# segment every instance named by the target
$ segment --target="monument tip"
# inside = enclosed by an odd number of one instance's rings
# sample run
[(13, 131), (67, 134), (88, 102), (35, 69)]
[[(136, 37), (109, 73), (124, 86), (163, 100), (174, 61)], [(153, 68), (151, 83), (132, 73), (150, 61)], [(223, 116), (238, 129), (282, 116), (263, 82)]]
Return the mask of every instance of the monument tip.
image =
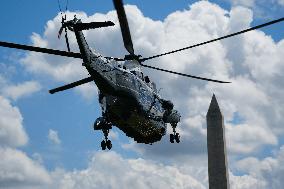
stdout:
[(217, 115), (215, 114), (217, 113), (221, 115), (222, 115), (221, 111), (218, 104), (215, 94), (213, 92), (213, 94), (209, 108), (207, 114), (207, 116), (211, 114)]

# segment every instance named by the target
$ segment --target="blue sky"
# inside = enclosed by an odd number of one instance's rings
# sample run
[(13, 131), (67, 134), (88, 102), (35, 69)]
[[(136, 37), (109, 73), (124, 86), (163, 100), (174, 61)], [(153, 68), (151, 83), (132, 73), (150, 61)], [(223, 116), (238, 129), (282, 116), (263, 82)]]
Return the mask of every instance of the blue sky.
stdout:
[[(259, 47), (271, 49), (268, 45), (273, 46), (272, 54), (278, 52), (283, 52), (283, 48), (279, 42), (284, 38), (284, 22), (261, 30), (265, 33), (257, 33), (249, 38), (229, 41), (218, 44), (212, 49), (202, 51), (198, 49), (176, 58), (172, 55), (166, 60), (162, 59), (157, 60), (157, 66), (165, 65), (169, 69), (175, 69), (189, 73), (204, 74), (204, 70), (214, 77), (230, 79), (236, 83), (230, 91), (224, 87), (191, 81), (191, 86), (184, 90), (183, 86), (188, 84), (184, 78), (175, 79), (167, 75), (146, 71), (163, 89), (162, 94), (172, 99), (185, 115), (180, 132), (184, 134), (185, 142), (178, 147), (169, 146), (168, 135), (157, 145), (150, 146), (133, 144), (133, 141), (127, 138), (124, 133), (114, 128), (113, 146), (112, 150), (116, 155), (110, 153), (111, 157), (118, 155), (122, 157), (121, 162), (130, 159), (134, 161), (146, 160), (150, 166), (154, 162), (159, 162), (166, 165), (178, 165), (182, 174), (188, 169), (182, 169), (179, 160), (183, 161), (187, 158), (192, 161), (204, 158), (204, 131), (204, 117), (212, 92), (216, 93), (224, 112), (228, 126), (230, 155), (231, 169), (234, 175), (241, 176), (245, 174), (251, 177), (251, 170), (244, 168), (247, 162), (254, 162), (257, 170), (262, 170), (261, 162), (265, 163), (267, 157), (276, 159), (281, 156), (284, 138), (282, 129), (274, 126), (281, 121), (281, 115), (284, 111), (280, 107), (274, 108), (273, 105), (282, 104), (281, 93), (284, 89), (282, 84), (276, 85), (272, 84), (283, 73), (279, 63), (280, 56), (274, 59), (269, 53), (264, 57), (255, 55), (260, 51), (251, 52), (252, 47)], [(13, 107), (17, 107), (23, 118), (22, 124), (29, 139), (28, 143), (17, 147), (9, 147), (25, 153), (33, 161), (40, 159), (40, 164), (50, 175), (54, 174), (54, 170), (61, 168), (67, 173), (76, 170), (90, 169), (90, 160), (93, 156), (98, 159), (105, 156), (100, 154), (100, 143), (102, 139), (102, 133), (92, 131), (92, 125), (96, 118), (100, 116), (100, 110), (96, 94), (86, 98), (84, 90), (71, 90), (53, 95), (48, 94), (48, 90), (66, 83), (72, 81), (73, 76), (59, 78), (46, 71), (32, 70), (34, 65), (29, 65), (26, 61), (36, 61), (42, 59), (27, 54), (23, 51), (0, 48), (0, 85), (3, 77), (5, 81), (5, 86), (15, 86), (27, 81), (34, 81), (40, 84), (40, 88), (16, 100), (0, 91)], [(23, 1), (11, 0), (3, 2), (0, 7), (1, 19), (0, 41), (6, 41), (24, 44), (40, 43), (40, 39), (49, 42), (50, 47), (66, 50), (64, 42), (59, 40), (50, 42), (51, 36), (43, 32), (48, 31), (55, 34), (53, 39), (56, 40), (56, 33), (46, 25), (47, 21), (56, 22), (54, 19), (58, 13), (57, 0), (27, 0)], [(272, 19), (283, 17), (283, 6), (275, 1), (268, 2), (266, 7), (262, 1), (255, 2), (255, 6), (248, 6), (237, 0), (218, 0), (204, 5), (215, 9), (217, 17), (224, 10), (229, 11), (238, 5), (242, 7), (236, 14), (242, 12), (244, 16), (237, 25), (240, 28), (249, 24), (254, 25), (266, 22)], [(145, 0), (141, 1), (125, 0), (125, 4), (136, 5), (145, 17), (151, 18), (151, 22), (156, 28), (161, 28), (159, 21), (170, 25), (168, 15), (176, 11), (187, 12), (192, 4), (199, 1), (181, 0), (177, 1), (169, 0)], [(69, 11), (83, 11), (89, 16), (98, 13), (106, 14), (113, 9), (112, 1), (90, 0), (83, 0), (79, 1), (69, 0)], [(145, 47), (133, 30), (134, 43), (140, 52), (147, 54), (156, 52), (150, 48)], [(200, 39), (204, 39), (224, 32), (212, 25), (213, 29), (208, 25), (202, 25), (208, 33)], [(92, 38), (90, 43), (96, 44), (109, 54), (111, 42), (105, 42), (99, 39)], [(183, 67), (162, 63), (185, 61), (182, 57), (190, 55), (192, 64)], [(58, 59), (54, 58), (54, 62), (44, 56), (47, 65), (67, 63), (71, 59)], [(55, 144), (48, 136), (51, 130), (57, 132), (61, 144)], [(173, 47), (176, 35), (163, 47), (156, 44), (159, 51)], [(194, 40), (194, 37), (182, 37), (176, 40), (179, 47), (183, 47), (187, 40)], [(269, 111), (279, 114), (278, 120), (270, 124)], [(145, 40), (151, 34), (159, 36), (158, 30), (149, 31), (145, 28)], [(176, 28), (170, 28), (174, 33), (184, 29), (179, 26), (189, 20), (184, 19)], [(243, 132), (242, 128), (258, 126), (262, 129), (256, 128), (247, 134)], [(119, 49), (119, 53), (124, 52), (121, 40), (113, 49)], [(109, 33), (114, 41), (122, 39), (116, 37), (121, 34)], [(250, 12), (254, 14), (252, 23), (246, 20), (250, 16)], [(74, 72), (76, 78), (80, 78), (84, 72)], [(241, 102), (246, 103), (245, 95), (247, 95), (247, 107), (240, 107)], [(249, 182), (263, 178), (259, 176), (250, 178)], [(39, 34), (39, 38), (31, 40), (33, 33)], [(221, 17), (220, 23), (226, 24), (225, 18)], [(282, 173), (277, 170), (272, 173), (278, 176)], [(129, 7), (135, 16), (135, 8)], [(242, 45), (241, 49), (248, 52), (241, 52), (238, 45)], [(215, 56), (214, 52), (218, 54), (221, 50), (223, 54)], [(256, 116), (265, 117), (257, 121)], [(239, 138), (231, 133), (241, 134)], [(186, 94), (194, 100), (186, 99)], [(242, 66), (241, 60), (248, 63)], [(60, 0), (64, 7), (66, 1)], [(267, 112), (263, 111), (261, 107), (267, 108)], [(186, 148), (190, 148), (189, 152), (184, 152)], [(203, 10), (197, 6), (196, 11)], [(189, 106), (190, 110), (186, 109), (185, 104)], [(131, 21), (133, 28), (137, 26)], [(216, 63), (216, 67), (212, 66), (212, 62)], [(226, 67), (232, 62), (231, 68)], [(158, 80), (161, 76), (166, 79)], [(258, 66), (253, 63), (259, 61)], [(238, 145), (238, 141), (245, 141)], [(230, 144), (237, 144), (232, 148)], [(95, 33), (89, 33), (95, 37)], [(269, 35), (273, 40), (269, 41)], [(270, 72), (276, 75), (271, 76)]]

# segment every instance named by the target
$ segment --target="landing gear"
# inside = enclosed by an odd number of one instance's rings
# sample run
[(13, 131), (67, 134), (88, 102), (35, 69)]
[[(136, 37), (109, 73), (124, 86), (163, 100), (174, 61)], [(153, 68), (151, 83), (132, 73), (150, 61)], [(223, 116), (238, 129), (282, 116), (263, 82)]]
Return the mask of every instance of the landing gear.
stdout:
[(112, 142), (108, 139), (109, 129), (104, 129), (101, 131), (103, 131), (105, 139), (101, 142), (101, 146), (102, 150), (106, 150), (107, 147), (109, 150), (112, 148)]
[(106, 149), (106, 143), (104, 139), (101, 143), (101, 147), (103, 151), (104, 150)]
[(110, 140), (107, 140), (106, 145), (109, 150), (112, 148), (112, 144)]
[(94, 130), (102, 130), (105, 138), (101, 143), (101, 146), (102, 150), (106, 150), (106, 148), (110, 150), (112, 148), (112, 144), (110, 140), (108, 139), (108, 135), (111, 128), (112, 128), (112, 124), (108, 121), (107, 120), (106, 118), (102, 117), (101, 117), (97, 119), (94, 124)]
[(176, 133), (174, 137), (177, 143), (180, 143), (180, 137), (179, 133)]
[(174, 135), (175, 134), (170, 134), (170, 142), (173, 143), (174, 143), (175, 138)]
[(107, 147), (109, 150), (112, 148), (112, 144), (110, 140), (104, 140), (101, 142), (101, 146), (102, 150), (106, 150)]
[(171, 125), (173, 129), (173, 134), (170, 134), (170, 142), (173, 143), (174, 143), (175, 140), (177, 143), (180, 143), (180, 137), (179, 133), (176, 132), (176, 128), (177, 124), (175, 123), (171, 124)]

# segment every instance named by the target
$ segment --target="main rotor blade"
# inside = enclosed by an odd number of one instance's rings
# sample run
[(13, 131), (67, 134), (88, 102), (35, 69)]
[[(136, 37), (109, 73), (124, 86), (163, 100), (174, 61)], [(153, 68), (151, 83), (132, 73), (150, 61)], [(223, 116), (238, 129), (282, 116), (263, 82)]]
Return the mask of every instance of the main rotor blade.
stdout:
[(117, 12), (118, 17), (122, 34), (123, 39), (124, 43), (124, 45), (127, 51), (132, 55), (134, 55), (134, 50), (132, 41), (131, 36), (127, 19), (125, 11), (122, 0), (113, 0), (114, 5)]
[[(30, 51), (44, 53), (49, 54), (62, 56), (69, 57), (78, 58), (82, 59), (81, 55), (80, 53), (70, 52), (58, 50), (44, 48), (31, 46), (19, 44), (6, 42), (0, 41), (0, 47), (3, 46), (1, 47), (13, 48), (17, 49)], [(109, 57), (105, 57), (103, 58), (109, 59), (113, 59), (117, 61), (124, 61), (124, 59), (122, 58)]]
[(93, 81), (93, 78), (91, 77), (87, 77), (89, 78), (85, 78), (80, 80), (66, 85), (53, 89), (49, 90), (49, 93), (52, 94), (62, 91), (73, 88), (80, 85)]
[(259, 25), (258, 25), (254, 27), (237, 32), (221, 37), (211, 40), (200, 43), (190, 46), (175, 50), (161, 54), (152, 56), (147, 58), (140, 59), (141, 62), (159, 57), (170, 54), (185, 50), (200, 46), (217, 41), (231, 37), (244, 33), (254, 30), (264, 27), (280, 22), (284, 21), (284, 17), (276, 20), (275, 20)]
[(70, 52), (69, 52), (58, 50), (44, 48), (31, 46), (19, 44), (12, 43), (0, 41), (0, 46), (10, 48), (12, 48), (24, 50), (38, 52), (49, 54), (57, 55), (61, 56), (77, 58), (82, 58), (80, 53)]
[(76, 30), (86, 30), (98, 28), (105, 27), (113, 26), (115, 25), (114, 23), (110, 21), (105, 21), (107, 22), (98, 22), (82, 23), (77, 23), (75, 24)]
[(230, 83), (232, 82), (223, 81), (212, 79), (200, 77), (186, 74), (172, 71), (159, 68), (143, 64), (140, 64), (141, 66), (146, 67), (148, 68), (157, 70), (165, 72), (174, 74), (183, 76), (197, 79), (209, 81), (213, 82), (222, 83)]

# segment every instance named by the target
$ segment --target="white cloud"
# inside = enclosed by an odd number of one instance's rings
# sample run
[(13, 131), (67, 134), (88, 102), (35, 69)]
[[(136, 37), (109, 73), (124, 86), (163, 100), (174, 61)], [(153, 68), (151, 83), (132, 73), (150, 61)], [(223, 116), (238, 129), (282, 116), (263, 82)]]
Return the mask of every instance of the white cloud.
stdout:
[(86, 83), (88, 84), (84, 84), (79, 86), (75, 88), (75, 90), (82, 94), (83, 97), (87, 100), (93, 100), (93, 97), (97, 95), (98, 93), (97, 88), (95, 84), (96, 83)]
[(260, 126), (241, 124), (233, 126), (229, 124), (227, 124), (227, 135), (226, 135), (228, 143), (227, 147), (229, 148), (231, 152), (238, 155), (243, 154), (249, 154), (256, 151), (262, 147), (262, 145), (266, 144), (275, 145), (277, 144), (277, 139), (273, 133), (268, 129), (263, 128)]
[(48, 136), (48, 140), (52, 143), (57, 145), (61, 144), (61, 140), (59, 139), (58, 132), (54, 130), (50, 129), (49, 128)]
[(266, 189), (270, 187), (267, 187), (265, 181), (256, 178), (250, 175), (236, 176), (232, 174), (230, 174), (230, 187), (233, 189), (247, 189), (251, 188), (260, 189)]
[(23, 118), (18, 108), (18, 107), (12, 105), (8, 98), (16, 100), (22, 97), (31, 95), (33, 93), (38, 91), (41, 87), (39, 83), (35, 81), (31, 81), (25, 82), (15, 85), (11, 84), (7, 79), (0, 75), (0, 146), (7, 146), (14, 147), (21, 146), (25, 145), (28, 141), (28, 137), (24, 129), (23, 124)]
[(22, 121), (23, 121), (22, 115), (17, 107), (12, 106), (8, 100), (1, 96), (0, 97), (0, 146), (11, 146), (15, 147), (18, 146), (22, 146), (26, 144), (28, 140), (28, 137), (23, 127)]
[(3, 98), (5, 97), (0, 96), (0, 155), (1, 159), (0, 164), (0, 188), (31, 188), (35, 186), (39, 186), (50, 182), (50, 178), (48, 173), (43, 166), (28, 157), (26, 154), (19, 150), (14, 147), (23, 146), (28, 143), (28, 137), (24, 129), (23, 124), (23, 119), (21, 114), (18, 108), (11, 105), (8, 99)]
[(277, 189), (283, 187), (284, 183), (284, 152), (284, 146), (282, 146), (275, 156), (276, 157), (267, 157), (261, 160), (255, 157), (248, 157), (243, 159), (238, 162), (237, 162), (236, 166), (239, 170), (247, 172), (255, 178), (262, 181), (262, 182), (265, 187), (262, 188), (268, 188)]
[(240, 5), (248, 7), (252, 7), (255, 6), (255, 0), (231, 0), (232, 4), (235, 5)]
[(278, 0), (278, 3), (283, 6), (284, 6), (284, 0)]
[[(264, 0), (266, 1), (262, 0), (229, 0), (233, 6), (237, 6), (239, 5), (252, 8), (256, 8), (256, 6), (260, 6), (261, 5), (262, 7), (266, 2), (266, 5), (278, 6), (279, 5), (284, 6), (284, 0)], [(267, 8), (269, 7), (265, 7), (265, 6), (263, 7)], [(261, 7), (257, 7), (259, 8)]]
[(41, 85), (38, 82), (34, 81), (28, 81), (23, 83), (15, 85), (11, 85), (7, 86), (2, 89), (2, 94), (7, 97), (11, 98), (14, 100), (16, 100), (22, 97), (28, 96), (32, 94), (33, 93), (37, 92), (41, 89)]
[[(50, 182), (50, 178), (48, 173), (43, 166), (31, 159), (23, 152), (14, 148), (26, 145), (28, 141), (28, 137), (25, 130), (23, 126), (23, 117), (17, 106), (12, 106), (10, 101), (4, 97), (0, 95), (0, 155), (1, 159), (0, 164), (0, 188), (32, 188), (35, 186), (39, 186)], [(18, 99), (18, 97), (28, 93), (25, 89), (18, 89), (18, 86), (11, 90), (11, 94), (16, 95)], [(4, 89), (9, 86), (4, 78)], [(0, 78), (1, 81), (1, 75)]]
[(115, 131), (111, 130), (110, 129), (109, 135), (110, 139), (114, 140), (118, 140), (119, 138), (119, 133)]
[[(254, 11), (254, 15), (256, 18), (267, 19), (265, 20), (279, 17), (283, 11), (284, 1), (282, 0), (226, 0), (224, 1), (228, 1), (231, 3), (232, 7), (240, 6), (249, 8), (253, 10)], [(239, 17), (242, 18), (239, 20), (243, 19), (243, 17)]]
[(9, 148), (0, 148), (0, 154), (1, 158), (0, 165), (0, 184), (1, 188), (22, 188), (34, 186), (38, 186), (49, 183), (51, 181), (48, 172), (44, 169), (42, 165), (35, 163), (32, 159), (28, 158), (26, 154), (18, 150), (13, 149)]

